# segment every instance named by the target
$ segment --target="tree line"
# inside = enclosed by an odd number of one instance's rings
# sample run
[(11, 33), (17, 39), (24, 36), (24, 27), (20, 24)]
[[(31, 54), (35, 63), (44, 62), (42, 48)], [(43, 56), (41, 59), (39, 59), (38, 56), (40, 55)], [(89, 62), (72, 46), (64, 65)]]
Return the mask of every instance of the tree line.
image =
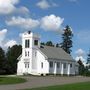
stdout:
[(22, 46), (20, 45), (14, 45), (14, 46), (10, 48), (10, 46), (8, 49), (6, 53), (5, 52), (0, 46), (0, 74), (15, 74), (17, 69), (17, 64), (18, 60), (17, 59), (21, 53), (22, 51)]

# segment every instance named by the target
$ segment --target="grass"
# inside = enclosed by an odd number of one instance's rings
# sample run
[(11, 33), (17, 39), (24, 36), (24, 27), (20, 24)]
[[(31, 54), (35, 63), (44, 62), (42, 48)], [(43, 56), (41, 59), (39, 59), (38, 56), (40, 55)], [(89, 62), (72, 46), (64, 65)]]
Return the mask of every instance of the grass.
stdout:
[(23, 83), (27, 81), (26, 80), (22, 78), (16, 77), (0, 77), (0, 85), (13, 84)]
[(44, 87), (39, 88), (25, 89), (26, 90), (90, 90), (90, 82), (85, 82), (83, 83), (77, 83), (73, 84), (61, 85), (54, 86)]

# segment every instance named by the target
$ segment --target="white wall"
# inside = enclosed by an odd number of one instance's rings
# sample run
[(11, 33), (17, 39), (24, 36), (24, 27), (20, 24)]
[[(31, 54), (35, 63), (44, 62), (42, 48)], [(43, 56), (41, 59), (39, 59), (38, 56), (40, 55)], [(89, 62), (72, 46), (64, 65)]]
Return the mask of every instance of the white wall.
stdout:
[[(37, 73), (44, 74), (48, 74), (49, 70), (49, 65), (48, 60), (46, 60), (43, 54), (39, 51), (37, 51), (37, 63), (38, 61), (37, 66)], [(41, 63), (43, 63), (43, 68), (41, 67)]]

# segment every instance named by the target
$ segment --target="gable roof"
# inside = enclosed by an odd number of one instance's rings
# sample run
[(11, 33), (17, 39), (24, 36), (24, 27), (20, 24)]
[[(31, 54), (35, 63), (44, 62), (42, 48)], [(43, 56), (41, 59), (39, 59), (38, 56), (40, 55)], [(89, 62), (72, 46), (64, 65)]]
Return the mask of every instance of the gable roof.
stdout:
[(54, 59), (61, 60), (65, 60), (74, 61), (72, 57), (61, 48), (54, 47), (48, 46), (42, 46), (40, 49), (42, 53), (44, 53), (48, 58), (49, 59)]

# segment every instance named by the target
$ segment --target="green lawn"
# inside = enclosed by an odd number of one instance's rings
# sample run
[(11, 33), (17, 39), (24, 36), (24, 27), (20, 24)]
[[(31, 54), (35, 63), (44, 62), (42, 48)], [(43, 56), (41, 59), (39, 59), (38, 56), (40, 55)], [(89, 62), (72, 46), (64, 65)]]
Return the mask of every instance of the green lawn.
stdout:
[(72, 84), (62, 85), (52, 86), (39, 88), (27, 89), (24, 90), (90, 90), (90, 82), (83, 82), (85, 83), (80, 83)]
[(0, 85), (7, 84), (13, 84), (22, 83), (26, 82), (26, 80), (22, 78), (16, 77), (0, 77)]

